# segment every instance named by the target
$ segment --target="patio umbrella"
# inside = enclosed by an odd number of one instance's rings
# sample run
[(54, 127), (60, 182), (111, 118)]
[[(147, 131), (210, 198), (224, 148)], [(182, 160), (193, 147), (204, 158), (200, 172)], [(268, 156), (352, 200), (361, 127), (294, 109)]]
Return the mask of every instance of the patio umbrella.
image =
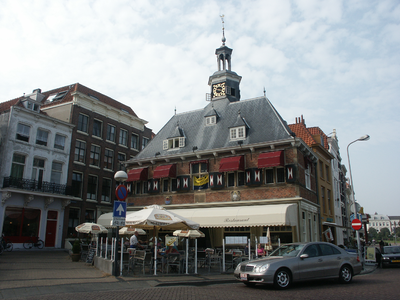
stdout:
[(125, 225), (134, 226), (138, 228), (147, 229), (168, 229), (172, 230), (187, 229), (197, 229), (201, 226), (199, 224), (169, 211), (160, 206), (156, 205), (152, 205), (145, 207), (141, 210), (127, 214), (126, 216)]
[(199, 230), (177, 230), (173, 232), (173, 235), (176, 236), (190, 238), (194, 239), (196, 238), (205, 237), (205, 234)]
[[(131, 226), (135, 226), (136, 228), (149, 229), (154, 229), (154, 239), (156, 234), (156, 230), (163, 229), (177, 230), (184, 229), (199, 229), (200, 225), (197, 223), (169, 211), (160, 206), (156, 205), (152, 205), (145, 207), (141, 210), (127, 214), (125, 222), (125, 225)], [(157, 254), (157, 243), (155, 243), (155, 257)], [(156, 261), (155, 259), (154, 275), (156, 275)]]
[(108, 231), (105, 227), (99, 224), (95, 223), (83, 223), (75, 227), (75, 230), (80, 233), (87, 233), (96, 234), (103, 233), (107, 233)]
[[(196, 239), (201, 237), (205, 237), (205, 234), (199, 230), (177, 230), (173, 232), (173, 234), (174, 236), (185, 237), (187, 238), (186, 243), (186, 272), (187, 274), (188, 266), (188, 239)], [(195, 273), (197, 273), (197, 239), (195, 242)]]
[(135, 231), (138, 231), (139, 235), (146, 235), (146, 233), (143, 229), (130, 227), (123, 227), (119, 230), (119, 234), (122, 235), (133, 235)]

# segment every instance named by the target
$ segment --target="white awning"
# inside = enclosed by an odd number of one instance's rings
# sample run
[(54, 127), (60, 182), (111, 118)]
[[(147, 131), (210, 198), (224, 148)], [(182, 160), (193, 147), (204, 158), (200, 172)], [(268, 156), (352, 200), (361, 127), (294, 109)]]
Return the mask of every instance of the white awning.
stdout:
[(225, 227), (241, 227), (264, 226), (298, 226), (298, 221), (297, 204), (279, 204), (277, 205), (238, 206), (228, 207), (194, 208), (195, 209), (175, 209), (170, 211), (189, 219), (200, 224), (200, 227), (206, 228)]

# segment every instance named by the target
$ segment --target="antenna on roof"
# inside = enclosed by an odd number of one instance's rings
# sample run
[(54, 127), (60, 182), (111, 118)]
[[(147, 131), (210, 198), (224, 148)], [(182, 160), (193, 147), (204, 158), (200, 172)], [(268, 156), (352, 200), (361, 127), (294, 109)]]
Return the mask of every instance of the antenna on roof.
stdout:
[(222, 30), (223, 34), (222, 41), (222, 45), (225, 46), (226, 39), (224, 33), (224, 15), (222, 15), (224, 14), (220, 15), (222, 23)]
[(264, 91), (263, 89), (264, 95), (265, 98), (266, 96), (266, 90), (264, 85)]
[(176, 116), (176, 107), (175, 105), (174, 113)]

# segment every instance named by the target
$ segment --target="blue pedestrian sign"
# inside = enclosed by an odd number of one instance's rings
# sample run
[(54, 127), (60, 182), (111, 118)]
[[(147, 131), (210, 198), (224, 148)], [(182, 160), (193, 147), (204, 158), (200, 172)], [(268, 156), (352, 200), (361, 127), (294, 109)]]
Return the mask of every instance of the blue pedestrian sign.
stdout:
[(118, 201), (114, 201), (113, 217), (112, 224), (114, 226), (125, 226), (125, 222), (127, 206), (126, 202)]

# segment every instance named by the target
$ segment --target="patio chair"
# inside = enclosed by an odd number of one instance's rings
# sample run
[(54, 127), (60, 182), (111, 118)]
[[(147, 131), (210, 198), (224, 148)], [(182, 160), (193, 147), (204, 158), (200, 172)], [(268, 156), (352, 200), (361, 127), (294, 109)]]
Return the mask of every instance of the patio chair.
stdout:
[(166, 261), (167, 259), (167, 272), (166, 272), (168, 275), (170, 267), (172, 267), (177, 270), (178, 273), (180, 273), (181, 269), (181, 255), (178, 253), (168, 253), (167, 256)]
[(151, 255), (147, 255), (146, 251), (142, 250), (137, 250), (135, 254), (134, 267), (138, 265), (142, 267), (143, 276), (145, 273), (145, 266), (150, 264), (151, 260)]
[(199, 267), (205, 267), (207, 264), (207, 256), (205, 251), (198, 251), (197, 254), (197, 263)]

